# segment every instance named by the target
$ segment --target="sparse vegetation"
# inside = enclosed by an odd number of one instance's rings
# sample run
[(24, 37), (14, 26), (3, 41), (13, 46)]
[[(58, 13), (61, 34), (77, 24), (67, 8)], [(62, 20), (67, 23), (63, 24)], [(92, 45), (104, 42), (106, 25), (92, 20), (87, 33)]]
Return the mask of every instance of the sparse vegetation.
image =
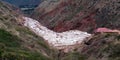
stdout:
[(109, 60), (119, 60), (120, 58), (120, 44), (117, 44), (111, 43), (107, 45), (109, 46), (105, 48), (104, 51), (104, 52), (108, 54), (108, 56)]
[(4, 43), (6, 46), (11, 47), (19, 47), (20, 46), (19, 43), (20, 39), (16, 36), (11, 35), (10, 33), (2, 29), (0, 29), (0, 43)]
[(13, 35), (6, 31), (2, 29), (0, 29), (0, 59), (5, 60), (51, 60), (49, 59), (41, 54), (41, 53), (34, 52), (27, 50), (23, 49), (20, 44), (20, 39), (16, 36)]
[(86, 58), (86, 57), (78, 52), (70, 52), (72, 53), (68, 53), (67, 56), (66, 56), (61, 60), (85, 60)]

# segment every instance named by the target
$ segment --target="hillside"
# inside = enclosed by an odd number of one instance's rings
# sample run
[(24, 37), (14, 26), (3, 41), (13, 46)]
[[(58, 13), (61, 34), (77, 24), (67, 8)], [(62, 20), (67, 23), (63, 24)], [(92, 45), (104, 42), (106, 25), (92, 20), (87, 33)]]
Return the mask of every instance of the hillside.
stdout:
[(120, 46), (119, 48), (120, 44), (120, 35), (115, 33), (104, 33), (102, 34), (98, 34), (96, 35), (91, 39), (85, 42), (87, 45), (84, 45), (81, 52), (82, 53), (88, 57), (88, 59), (86, 60), (120, 60)]
[[(14, 11), (14, 7), (11, 5), (0, 1), (0, 14), (1, 12), (0, 17), (0, 59), (3, 60), (61, 60), (66, 57), (67, 57), (67, 56), (63, 54), (68, 54), (68, 53), (65, 53), (62, 51), (57, 50), (57, 49), (50, 46), (48, 44), (44, 39), (37, 35), (26, 27), (22, 25), (24, 20), (22, 17), (23, 17), (23, 14), (19, 13), (18, 8), (17, 10), (15, 9)], [(81, 57), (77, 57), (77, 58), (81, 58), (84, 59), (82, 55), (78, 53)], [(69, 55), (71, 54), (75, 55), (73, 54), (75, 53), (69, 52)]]
[(40, 37), (39, 37), (31, 31), (20, 24), (20, 23), (23, 19), (21, 17), (22, 13), (21, 15), (19, 14), (11, 8), (12, 6), (8, 4), (4, 3), (0, 1), (0, 60), (48, 60), (49, 58), (49, 60), (53, 57), (50, 57), (51, 53), (52, 55), (54, 51), (52, 48), (48, 47), (47, 43), (45, 43), (43, 39)]
[(119, 9), (120, 1), (118, 0), (103, 0), (105, 1), (101, 0), (46, 0), (44, 1), (39, 5), (34, 12), (31, 17), (37, 20), (42, 24), (50, 29), (55, 30), (53, 31), (61, 32), (71, 30), (78, 29), (76, 30), (86, 31), (92, 33), (93, 33), (95, 29), (100, 27), (104, 27), (112, 29), (120, 29), (120, 13)]
[[(24, 16), (19, 9), (12, 5), (4, 2), (0, 1), (0, 60), (120, 60), (120, 36), (119, 31), (120, 33), (119, 27), (120, 29), (119, 22), (119, 0), (91, 0), (44, 0), (36, 9), (33, 14), (29, 17)], [(62, 45), (62, 50), (61, 48)]]

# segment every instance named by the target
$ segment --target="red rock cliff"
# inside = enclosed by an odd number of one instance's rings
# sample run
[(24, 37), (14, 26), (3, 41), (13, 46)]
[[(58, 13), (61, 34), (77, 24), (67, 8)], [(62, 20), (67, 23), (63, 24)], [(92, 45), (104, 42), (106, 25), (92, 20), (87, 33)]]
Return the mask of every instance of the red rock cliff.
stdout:
[(55, 1), (51, 0), (46, 0), (48, 1), (44, 1), (39, 5), (38, 9), (37, 7), (36, 9), (32, 15), (32, 17), (38, 20), (44, 25), (53, 30), (59, 32), (70, 30), (76, 29), (89, 32), (93, 32), (94, 30), (95, 29), (99, 27), (115, 28), (120, 29), (120, 22), (119, 24), (120, 18), (119, 20), (120, 15), (120, 11), (119, 11), (120, 9), (119, 4), (120, 2), (117, 0), (109, 0), (105, 1), (101, 0), (53, 0)]

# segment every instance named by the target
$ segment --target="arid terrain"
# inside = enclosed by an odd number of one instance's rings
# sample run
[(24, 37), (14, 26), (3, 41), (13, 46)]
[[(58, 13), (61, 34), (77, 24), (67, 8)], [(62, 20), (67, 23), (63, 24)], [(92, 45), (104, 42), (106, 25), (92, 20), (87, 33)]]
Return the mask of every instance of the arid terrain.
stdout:
[[(29, 13), (25, 13), (21, 8), (16, 6), (15, 3), (13, 6), (11, 3), (4, 1), (0, 1), (0, 60), (120, 60), (120, 1), (118, 0), (42, 0), (36, 8), (34, 7)], [(24, 8), (29, 8), (28, 5)], [(16, 3), (18, 3), (17, 0)], [(28, 11), (29, 10), (25, 11), (28, 12)]]

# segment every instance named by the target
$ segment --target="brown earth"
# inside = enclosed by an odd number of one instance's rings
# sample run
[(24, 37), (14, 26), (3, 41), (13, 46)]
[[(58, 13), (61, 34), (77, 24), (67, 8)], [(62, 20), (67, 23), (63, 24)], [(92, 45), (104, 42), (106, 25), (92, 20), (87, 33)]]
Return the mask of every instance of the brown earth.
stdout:
[(120, 17), (119, 19), (120, 15), (120, 6), (119, 8), (120, 4), (120, 1), (118, 0), (103, 0), (105, 1), (101, 0), (53, 0), (55, 1), (46, 0), (45, 2), (44, 0), (34, 12), (31, 17), (36, 19), (44, 25), (48, 27), (48, 28), (53, 30), (59, 32), (70, 30), (77, 29), (77, 30), (86, 31), (91, 33), (95, 30), (94, 29), (101, 27), (105, 27), (113, 29), (120, 29)]

